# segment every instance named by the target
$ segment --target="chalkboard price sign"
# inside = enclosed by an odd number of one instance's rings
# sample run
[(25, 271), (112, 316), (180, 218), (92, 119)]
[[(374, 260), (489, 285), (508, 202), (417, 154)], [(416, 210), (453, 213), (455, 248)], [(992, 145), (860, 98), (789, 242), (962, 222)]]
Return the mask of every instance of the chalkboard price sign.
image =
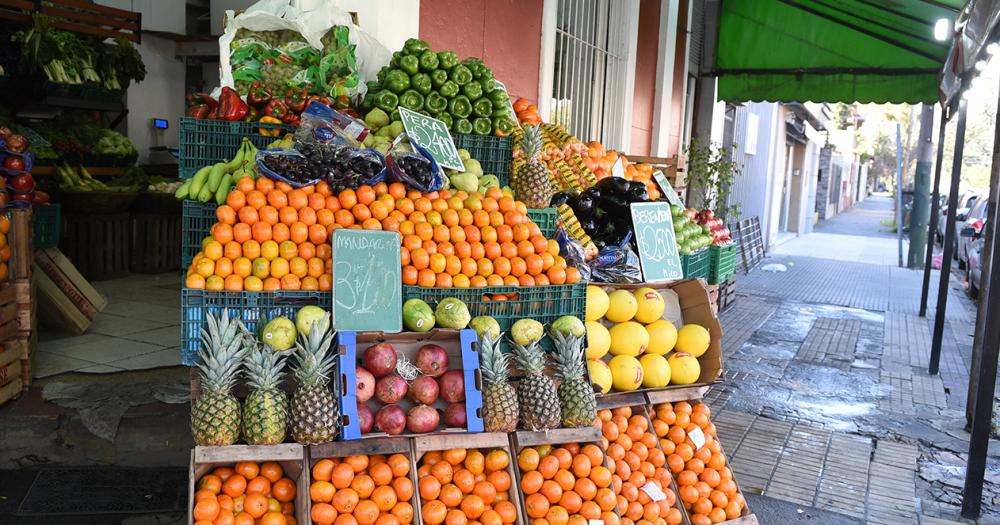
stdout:
[(348, 229), (336, 229), (333, 234), (332, 244), (334, 325), (339, 330), (400, 332), (402, 328), (401, 307), (401, 286), (400, 241), (398, 232)]
[(672, 204), (683, 207), (684, 205), (666, 177), (661, 171), (657, 170), (652, 173), (653, 178), (664, 194), (667, 200)]
[(461, 171), (465, 169), (453, 140), (444, 122), (399, 106), (400, 117), (409, 138), (430, 152), (439, 165)]
[(683, 275), (669, 204), (664, 202), (631, 203), (631, 213), (636, 239), (644, 282), (658, 282), (681, 279)]

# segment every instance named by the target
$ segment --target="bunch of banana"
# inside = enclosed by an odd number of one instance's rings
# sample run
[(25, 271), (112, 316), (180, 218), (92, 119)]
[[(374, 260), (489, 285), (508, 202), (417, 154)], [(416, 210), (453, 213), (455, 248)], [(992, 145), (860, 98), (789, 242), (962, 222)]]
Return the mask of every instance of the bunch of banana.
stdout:
[(120, 191), (125, 189), (117, 187), (111, 187), (96, 179), (82, 166), (74, 168), (65, 163), (62, 166), (58, 165), (54, 165), (54, 170), (58, 178), (58, 186), (64, 191)]
[(292, 133), (287, 133), (280, 138), (276, 139), (267, 145), (265, 149), (291, 149), (294, 145), (294, 137)]
[(217, 204), (224, 204), (230, 190), (240, 178), (248, 176), (252, 178), (256, 177), (255, 167), (256, 157), (258, 150), (248, 138), (244, 138), (240, 148), (230, 161), (225, 161), (203, 167), (177, 189), (174, 196), (179, 200), (190, 199), (208, 203), (214, 197)]

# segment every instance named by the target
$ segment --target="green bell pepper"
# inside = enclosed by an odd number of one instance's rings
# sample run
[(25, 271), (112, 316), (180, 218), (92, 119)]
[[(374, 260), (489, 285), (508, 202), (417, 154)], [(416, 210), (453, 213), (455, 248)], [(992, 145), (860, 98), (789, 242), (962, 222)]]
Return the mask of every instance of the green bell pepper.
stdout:
[(484, 94), (484, 96), (496, 90), (493, 78), (482, 77), (477, 81), (481, 87)]
[(399, 100), (396, 94), (389, 90), (384, 90), (374, 95), (374, 106), (386, 112), (392, 112), (398, 105)]
[(410, 80), (408, 75), (404, 71), (397, 69), (393, 69), (387, 75), (385, 86), (386, 88), (394, 93), (399, 94), (410, 88)]
[(452, 68), (458, 64), (458, 58), (456, 53), (451, 51), (442, 51), (437, 53), (439, 65), (437, 66), (441, 69), (448, 70)]
[(459, 92), (459, 85), (452, 80), (448, 80), (442, 84), (438, 90), (439, 93), (445, 97), (450, 99), (455, 97)]
[(425, 96), (431, 92), (433, 87), (431, 79), (429, 75), (425, 73), (417, 73), (411, 77), (411, 87), (420, 93)]
[(498, 106), (494, 104), (493, 106), (493, 110), (490, 116), (495, 119), (502, 118), (510, 117), (508, 109), (506, 105)]
[(417, 56), (430, 49), (429, 45), (425, 41), (414, 38), (410, 38), (405, 41), (403, 49), (407, 53), (411, 55)]
[(373, 92), (369, 92), (363, 99), (359, 107), (360, 107), (362, 113), (366, 114), (370, 111), (376, 107)]
[(448, 81), (448, 72), (443, 69), (438, 69), (429, 74), (434, 89), (440, 88), (444, 83)]
[(404, 92), (399, 98), (399, 105), (408, 109), (415, 111), (419, 111), (423, 109), (424, 105), (424, 97), (418, 91), (411, 89)]
[(497, 106), (501, 106), (505, 107), (509, 100), (508, 96), (504, 90), (499, 89), (495, 89), (492, 91), (488, 92), (488, 97), (495, 107)]
[(400, 113), (398, 108), (392, 110), (389, 115), (390, 117), (390, 121), (393, 122), (400, 122), (401, 118)]
[(387, 67), (391, 69), (398, 68), (399, 64), (399, 60), (404, 54), (400, 51), (395, 51), (392, 55), (389, 63)]
[(493, 105), (488, 98), (483, 98), (476, 100), (473, 104), (473, 113), (478, 117), (490, 117), (493, 111)]
[(481, 81), (488, 80), (492, 85), (492, 81), (494, 78), (492, 71), (487, 67), (481, 63), (472, 69), (474, 78)]
[(388, 66), (383, 66), (377, 74), (376, 82), (383, 85), (386, 81), (386, 76), (390, 70)]
[(456, 118), (452, 124), (451, 129), (454, 133), (463, 134), (471, 134), (473, 130), (473, 127), (470, 121), (464, 118)]
[(505, 135), (509, 134), (514, 128), (514, 125), (510, 118), (506, 117), (499, 118), (495, 118), (492, 120), (493, 126), (493, 131), (501, 131)]
[(442, 112), (436, 118), (444, 123), (447, 128), (451, 130), (453, 123), (453, 119), (448, 113)]
[(462, 94), (467, 97), (471, 101), (477, 100), (482, 97), (483, 93), (481, 85), (477, 82), (470, 82), (462, 86)]
[(462, 86), (473, 80), (472, 72), (464, 65), (460, 64), (451, 69), (449, 75), (449, 79), (453, 81), (460, 86)]
[(439, 60), (437, 55), (434, 51), (427, 50), (419, 55), (419, 66), (421, 71), (429, 72), (438, 69), (439, 65)]
[(441, 113), (447, 110), (448, 104), (448, 100), (443, 96), (437, 92), (432, 91), (425, 96), (424, 106), (427, 111), (434, 113)]
[(369, 93), (375, 93), (382, 90), (383, 86), (381, 82), (375, 81), (367, 81), (366, 84), (366, 91)]
[(399, 68), (408, 75), (412, 75), (417, 73), (419, 69), (419, 61), (417, 57), (412, 55), (408, 55), (400, 58), (399, 63)]
[(448, 112), (454, 117), (464, 119), (470, 115), (472, 110), (472, 105), (468, 98), (463, 95), (458, 95), (449, 101)]
[(493, 130), (491, 122), (489, 118), (480, 117), (475, 119), (472, 124), (473, 133), (477, 135), (489, 135)]

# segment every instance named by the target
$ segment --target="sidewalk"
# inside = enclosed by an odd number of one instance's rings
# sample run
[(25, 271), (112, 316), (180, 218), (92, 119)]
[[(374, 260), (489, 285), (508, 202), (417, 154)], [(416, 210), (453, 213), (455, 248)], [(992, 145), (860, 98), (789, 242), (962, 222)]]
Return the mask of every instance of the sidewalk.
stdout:
[[(720, 315), (726, 337), (723, 343), (727, 382), (709, 394), (716, 424), (742, 489), (803, 506), (831, 511), (874, 524), (941, 524), (958, 520), (968, 440), (964, 412), (976, 308), (954, 277), (949, 292), (940, 376), (927, 375), (938, 273), (933, 274), (928, 318), (917, 317), (923, 272), (897, 268), (897, 239), (879, 223), (892, 217), (891, 199), (873, 196), (857, 207), (818, 225), (815, 232), (780, 245), (764, 264), (782, 263), (788, 271), (771, 273), (760, 269), (738, 277), (736, 305)], [(991, 455), (984, 494), (984, 523), (1000, 523), (1000, 458)]]

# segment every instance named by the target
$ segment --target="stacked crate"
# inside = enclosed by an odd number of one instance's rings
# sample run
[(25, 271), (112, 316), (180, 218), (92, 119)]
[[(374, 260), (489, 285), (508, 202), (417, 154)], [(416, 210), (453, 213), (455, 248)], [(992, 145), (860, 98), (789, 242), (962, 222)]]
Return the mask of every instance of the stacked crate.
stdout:
[(7, 277), (0, 285), (0, 404), (16, 397), (30, 385), (34, 351), (37, 344), (35, 301), (31, 276), (33, 254), (32, 243), (31, 213), (30, 209), (12, 209), (8, 214), (9, 228), (3, 238), (12, 251), (7, 264)]

